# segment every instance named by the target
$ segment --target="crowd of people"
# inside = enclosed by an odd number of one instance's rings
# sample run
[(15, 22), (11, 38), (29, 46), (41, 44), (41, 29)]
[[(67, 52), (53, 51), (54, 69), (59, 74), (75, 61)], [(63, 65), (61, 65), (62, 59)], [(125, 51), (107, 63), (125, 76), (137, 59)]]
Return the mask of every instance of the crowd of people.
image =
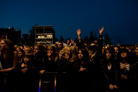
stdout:
[[(99, 92), (102, 90), (104, 92), (122, 92), (129, 91), (133, 92), (138, 91), (137, 87), (138, 83), (138, 45), (132, 46), (111, 45), (107, 44), (108, 45), (103, 46), (103, 42), (102, 35), (104, 30), (103, 26), (99, 31), (99, 40), (95, 41), (90, 44), (82, 42), (81, 37), (81, 31), (79, 28), (77, 31), (78, 41), (76, 42), (72, 40), (67, 40), (65, 45), (63, 45), (63, 42), (60, 42), (48, 45), (44, 44), (35, 44), (34, 46), (26, 45), (21, 46), (12, 44), (12, 42), (8, 39), (1, 39), (0, 42), (0, 92)], [(54, 79), (54, 78), (56, 78), (56, 83)], [(45, 82), (49, 82), (46, 85)], [(40, 88), (41, 85), (41, 90)], [(56, 87), (56, 91), (55, 90)]]

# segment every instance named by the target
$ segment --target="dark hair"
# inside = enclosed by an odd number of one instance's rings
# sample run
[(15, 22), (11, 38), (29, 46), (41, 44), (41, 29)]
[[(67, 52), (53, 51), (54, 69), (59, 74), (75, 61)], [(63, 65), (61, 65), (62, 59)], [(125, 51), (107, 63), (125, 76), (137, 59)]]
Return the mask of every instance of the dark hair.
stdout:
[(7, 39), (1, 39), (0, 41), (4, 41), (6, 44), (8, 48), (6, 48), (8, 52), (8, 54), (6, 54), (6, 56), (5, 61), (9, 61), (13, 60), (14, 52), (14, 46), (11, 40)]
[(6, 46), (7, 44), (9, 48), (8, 49), (10, 53), (13, 53), (14, 49), (14, 46), (11, 40), (7, 39), (1, 39), (1, 42), (3, 40), (6, 44)]
[(106, 53), (108, 50), (111, 54), (111, 59), (114, 59), (115, 55), (115, 51), (113, 47), (109, 47), (105, 49), (104, 54), (106, 58)]
[(97, 47), (95, 43), (91, 43), (88, 48), (90, 50), (96, 51), (97, 49)]
[(39, 48), (39, 52), (43, 52), (45, 48), (44, 47), (42, 44), (37, 44), (33, 45)]
[(89, 58), (89, 55), (88, 50), (84, 49), (82, 49), (82, 53), (84, 58), (87, 59)]
[(125, 52), (128, 54), (129, 54), (129, 53), (128, 49), (124, 48), (120, 50), (120, 53)]
[[(125, 58), (129, 61), (127, 62), (130, 62), (130, 58), (131, 58), (129, 51), (125, 48), (124, 48), (120, 50), (120, 57), (121, 55), (121, 53), (125, 52), (126, 54), (127, 52), (127, 57)], [(121, 58), (121, 59), (122, 59), (123, 58)]]

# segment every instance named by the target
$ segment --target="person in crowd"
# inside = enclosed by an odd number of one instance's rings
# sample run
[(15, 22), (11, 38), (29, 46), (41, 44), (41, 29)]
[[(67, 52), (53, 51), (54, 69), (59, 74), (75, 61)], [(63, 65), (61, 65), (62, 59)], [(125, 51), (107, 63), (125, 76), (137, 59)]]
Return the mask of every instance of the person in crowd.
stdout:
[(120, 63), (120, 90), (121, 92), (124, 91), (128, 91), (131, 85), (129, 84), (130, 78), (130, 71), (131, 73), (130, 66), (130, 61), (131, 63), (130, 59), (131, 61), (130, 57), (129, 52), (125, 47), (121, 49), (120, 53), (121, 57), (119, 61)]
[(46, 44), (42, 44), (44, 48), (44, 53), (47, 53), (47, 49), (48, 45)]
[[(58, 87), (57, 85), (58, 90), (61, 90), (59, 91), (63, 90), (67, 91), (70, 90), (68, 91), (73, 91), (73, 85), (72, 82), (73, 84), (74, 72), (75, 72), (74, 68), (74, 64), (75, 60), (74, 60), (76, 56), (74, 55), (76, 55), (75, 52), (76, 54), (75, 50), (76, 50), (74, 46), (73, 47), (71, 46), (65, 46), (59, 53), (57, 64), (58, 65), (57, 70), (58, 68), (58, 75), (57, 79), (58, 81), (57, 83)], [(71, 83), (72, 85), (70, 85)]]
[(18, 56), (17, 52), (14, 48), (14, 46), (12, 42), (13, 41), (11, 41), (8, 39), (1, 39), (0, 42), (0, 65), (1, 63), (0, 68), (1, 66), (0, 73), (0, 92), (12, 92), (14, 90), (15, 86), (14, 84), (13, 86), (13, 83), (15, 79), (14, 75), (14, 71), (18, 63)]
[(117, 60), (117, 62), (120, 58), (120, 47), (118, 46), (113, 46), (115, 51), (115, 60)]
[(41, 70), (45, 67), (43, 66), (44, 64), (45, 58), (47, 57), (47, 53), (43, 51), (45, 51), (45, 50), (44, 46), (40, 44), (35, 44), (34, 47), (34, 51), (33, 49), (34, 54), (33, 61), (33, 65), (37, 70), (37, 72), (41, 72), (39, 71)]
[(94, 39), (94, 43), (98, 46), (98, 40), (96, 39)]
[(42, 86), (41, 90), (45, 92), (45, 91), (52, 92), (52, 90), (54, 90), (53, 86), (54, 88), (54, 80), (53, 82), (55, 75), (56, 77), (57, 67), (57, 58), (56, 60), (57, 56), (57, 49), (55, 44), (52, 44), (48, 46), (47, 49), (47, 53), (45, 55), (47, 56), (44, 56), (44, 62), (42, 59), (42, 64), (44, 65), (41, 65), (41, 70), (40, 71), (41, 77), (41, 81), (44, 82), (46, 81), (47, 82), (49, 83), (42, 84)]
[(47, 49), (47, 55), (46, 53), (47, 56), (45, 60), (46, 64), (45, 62), (45, 69), (46, 71), (44, 72), (56, 72), (57, 70), (57, 50), (56, 45), (49, 45)]
[(102, 76), (102, 80), (103, 84), (102, 82), (103, 88), (104, 89), (103, 92), (119, 92), (119, 79), (120, 77), (119, 72), (120, 68), (119, 64), (115, 61), (114, 55), (115, 57), (115, 52), (113, 47), (109, 47), (105, 49), (104, 58), (101, 59), (101, 68)]
[(60, 40), (56, 45), (57, 47), (57, 51), (59, 54), (60, 50), (62, 50), (64, 48), (63, 44)]
[(71, 42), (69, 38), (66, 40), (66, 45), (64, 46), (69, 46), (69, 48), (71, 44), (69, 43)]
[(77, 42), (78, 49), (84, 48), (88, 49), (88, 44), (85, 40), (85, 42), (82, 42), (81, 35), (81, 29), (77, 29), (77, 34), (78, 38), (76, 42)]
[(88, 73), (88, 69), (87, 71), (89, 60), (89, 53), (87, 49), (85, 48), (80, 48), (78, 51), (78, 58), (77, 62), (74, 63), (75, 70), (77, 71), (75, 75), (74, 80), (75, 81), (74, 84), (74, 89), (75, 91), (74, 92), (78, 91), (81, 92), (89, 92), (89, 87), (88, 89), (89, 85), (89, 79), (88, 75), (89, 77)]
[(70, 46), (73, 46), (75, 43), (73, 39), (70, 39)]
[(129, 84), (131, 85), (129, 87), (130, 91), (137, 92), (138, 90), (137, 86), (138, 84), (138, 45), (135, 45), (134, 49), (134, 53), (133, 51), (132, 56), (130, 60), (131, 61), (130, 64), (130, 73), (129, 77), (130, 81)]
[(20, 47), (18, 45), (14, 45), (14, 49), (18, 52)]
[(18, 80), (17, 83), (18, 84), (17, 88), (17, 92), (33, 92), (31, 91), (36, 92), (38, 91), (34, 90), (36, 91), (33, 90), (37, 87), (35, 86), (34, 85), (34, 81), (36, 80), (33, 80), (36, 75), (34, 77), (34, 71), (32, 67), (33, 58), (33, 54), (31, 53), (25, 53), (25, 55), (23, 59), (23, 61), (20, 65), (20, 68), (19, 66), (17, 73), (18, 71), (17, 80)]
[(25, 53), (32, 53), (33, 51), (33, 50), (32, 46), (28, 45), (24, 45), (23, 49)]
[(73, 66), (76, 61), (77, 61), (78, 57), (78, 48), (75, 44), (71, 46), (70, 47), (71, 58), (70, 61), (71, 62)]
[(89, 54), (89, 58), (90, 62), (89, 61), (87, 69), (89, 76), (89, 80), (91, 85), (89, 85), (90, 90), (94, 91), (95, 92), (99, 91), (99, 88), (101, 85), (100, 81), (101, 82), (100, 78), (101, 79), (100, 63), (100, 61), (101, 57), (102, 59), (102, 49), (103, 45), (102, 47), (103, 44), (102, 35), (104, 28), (103, 26), (100, 30), (99, 28), (99, 33), (98, 46), (93, 42), (89, 45), (88, 50)]
[(19, 63), (20, 65), (23, 61), (23, 60), (25, 53), (23, 49), (19, 48), (18, 52), (17, 50), (18, 54), (18, 59), (19, 57), (18, 61), (19, 59)]
[(45, 70), (42, 70), (46, 67), (44, 66), (45, 64), (45, 59), (47, 56), (45, 51), (44, 53), (45, 49), (44, 46), (41, 44), (36, 44), (34, 45), (33, 54), (34, 54), (33, 57), (32, 67), (34, 74), (34, 78), (33, 76), (34, 83), (33, 83), (35, 87), (34, 90), (34, 92), (38, 92), (39, 88), (39, 81), (41, 77), (41, 74), (45, 73), (43, 71)]
[(84, 44), (81, 40), (81, 30), (79, 29), (77, 30), (78, 40), (78, 49), (82, 48), (86, 48), (84, 49), (88, 50), (89, 54), (88, 57), (89, 61), (87, 63), (87, 68), (81, 68), (80, 72), (81, 71), (86, 69), (88, 78), (86, 79), (89, 79), (89, 84), (92, 84), (88, 86), (88, 90), (91, 91), (95, 92), (100, 90), (99, 89), (98, 87), (100, 87), (100, 78), (101, 80), (100, 75), (100, 59), (102, 55), (102, 35), (104, 28), (103, 26), (100, 30), (99, 28), (99, 34), (100, 34), (98, 42), (98, 47), (93, 41), (88, 47), (88, 44)]

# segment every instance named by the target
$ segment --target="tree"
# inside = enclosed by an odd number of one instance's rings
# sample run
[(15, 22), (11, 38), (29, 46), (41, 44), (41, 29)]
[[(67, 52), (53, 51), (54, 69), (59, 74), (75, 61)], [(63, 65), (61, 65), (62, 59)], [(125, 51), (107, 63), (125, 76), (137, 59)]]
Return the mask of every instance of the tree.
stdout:
[(54, 39), (54, 43), (55, 42), (59, 41), (58, 38), (55, 37)]
[(104, 44), (107, 45), (105, 44), (110, 44), (111, 45), (112, 44), (111, 40), (113, 39), (111, 38), (110, 38), (107, 32), (104, 34)]
[(94, 41), (94, 37), (93, 32), (90, 32), (89, 43), (89, 44), (93, 42)]
[(89, 43), (89, 41), (88, 36), (85, 36), (83, 40), (81, 41), (84, 43), (90, 44)]
[(122, 42), (122, 40), (117, 36), (116, 38), (117, 44), (121, 44)]
[(35, 31), (33, 27), (31, 27), (33, 28), (29, 30), (29, 44), (32, 45), (35, 43)]
[(95, 32), (94, 40), (98, 40), (97, 35)]
[(74, 42), (78, 44), (79, 42), (77, 36), (74, 41), (76, 41)]
[(62, 34), (60, 37), (60, 41), (63, 42), (65, 42), (63, 36), (62, 38)]
[(29, 35), (27, 34), (22, 34), (22, 44), (28, 44)]

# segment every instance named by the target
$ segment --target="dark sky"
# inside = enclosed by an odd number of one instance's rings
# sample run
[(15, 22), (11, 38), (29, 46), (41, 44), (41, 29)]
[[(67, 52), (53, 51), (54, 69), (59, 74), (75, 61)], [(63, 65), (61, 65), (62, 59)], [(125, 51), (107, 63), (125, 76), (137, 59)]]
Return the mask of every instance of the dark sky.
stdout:
[(24, 33), (28, 33), (29, 30), (36, 24), (41, 25), (39, 26), (48, 25), (53, 25), (54, 28), (56, 33), (56, 37), (59, 39), (61, 35), (66, 39), (66, 38), (70, 38), (74, 39), (77, 37), (76, 32), (76, 31), (79, 27), (82, 31), (82, 38), (86, 36), (90, 36), (90, 32), (97, 33), (97, 35), (99, 30), (103, 25), (105, 29), (103, 35), (106, 31), (112, 39), (113, 44), (117, 44), (119, 39), (123, 42), (120, 44), (129, 44), (133, 45), (137, 43), (138, 43), (138, 0), (0, 0), (0, 28), (5, 28), (12, 27), (12, 26), (17, 29), (21, 29), (22, 30), (22, 34)]

